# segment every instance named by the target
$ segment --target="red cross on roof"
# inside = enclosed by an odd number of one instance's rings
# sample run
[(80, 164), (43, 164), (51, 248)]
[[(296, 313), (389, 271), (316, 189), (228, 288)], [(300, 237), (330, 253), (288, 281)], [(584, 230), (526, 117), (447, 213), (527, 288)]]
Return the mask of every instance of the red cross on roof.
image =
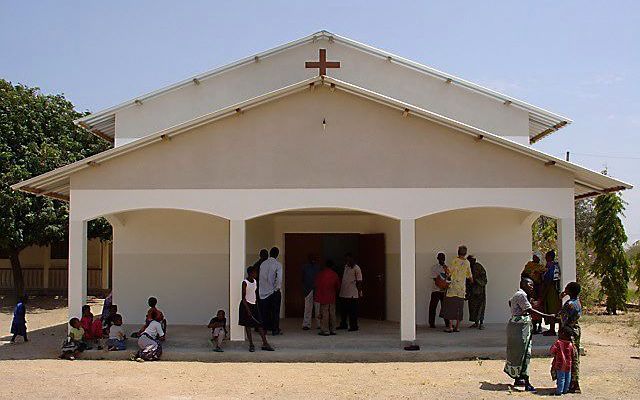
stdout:
[(327, 68), (340, 68), (340, 62), (334, 61), (326, 61), (326, 49), (319, 49), (319, 61), (309, 61), (305, 62), (305, 68), (319, 68), (319, 75), (323, 76), (326, 75)]

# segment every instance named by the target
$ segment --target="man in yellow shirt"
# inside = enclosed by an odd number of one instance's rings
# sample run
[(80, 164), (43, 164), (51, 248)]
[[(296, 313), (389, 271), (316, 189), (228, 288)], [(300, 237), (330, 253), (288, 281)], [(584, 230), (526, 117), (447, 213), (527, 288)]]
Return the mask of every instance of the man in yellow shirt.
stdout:
[(466, 258), (467, 252), (467, 247), (463, 245), (458, 248), (457, 257), (451, 263), (448, 269), (448, 273), (451, 279), (451, 282), (447, 290), (445, 297), (443, 311), (443, 318), (450, 320), (445, 332), (459, 332), (459, 325), (463, 317), (464, 302), (466, 293), (466, 281), (474, 282), (469, 262)]

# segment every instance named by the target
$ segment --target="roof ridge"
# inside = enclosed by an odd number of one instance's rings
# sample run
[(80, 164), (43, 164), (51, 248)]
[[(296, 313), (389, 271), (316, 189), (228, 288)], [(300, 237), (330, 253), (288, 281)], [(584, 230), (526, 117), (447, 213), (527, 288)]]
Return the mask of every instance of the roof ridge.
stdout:
[(327, 30), (322, 29), (309, 35), (212, 69), (150, 92), (145, 93), (115, 105), (80, 118), (73, 122), (85, 126), (89, 129), (94, 125), (99, 123), (121, 109), (133, 106), (151, 98), (179, 89), (187, 85), (196, 84), (213, 76), (242, 66), (253, 62), (257, 59), (268, 57), (298, 46), (321, 39), (340, 42), (344, 45), (387, 59), (422, 73), (437, 77), (464, 88), (520, 108), (546, 123), (546, 129), (531, 137), (536, 141), (556, 130), (572, 122), (569, 118), (477, 84), (431, 67), (394, 54), (385, 50), (380, 49), (334, 33)]

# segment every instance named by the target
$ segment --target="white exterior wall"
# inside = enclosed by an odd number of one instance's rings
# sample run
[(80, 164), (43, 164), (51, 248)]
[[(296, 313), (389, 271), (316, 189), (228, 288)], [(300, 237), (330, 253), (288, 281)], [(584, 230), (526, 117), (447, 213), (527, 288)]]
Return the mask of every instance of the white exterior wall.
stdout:
[(198, 85), (192, 84), (146, 100), (140, 105), (133, 105), (116, 112), (115, 146), (119, 146), (135, 139), (181, 123), (213, 111), (218, 110), (318, 75), (318, 69), (305, 69), (304, 62), (318, 59), (318, 48), (327, 48), (327, 59), (341, 62), (340, 69), (328, 69), (328, 75), (434, 112), (528, 145), (528, 112), (513, 106), (508, 106), (499, 101), (428, 75), (339, 43), (330, 43), (326, 40), (320, 40), (315, 43), (308, 43), (262, 59), (256, 62), (232, 69), (204, 80)]
[[(488, 282), (487, 291), (486, 322), (503, 322), (507, 320), (509, 313), (507, 302), (512, 294), (517, 290), (522, 269), (531, 256), (531, 220), (526, 218), (530, 213), (516, 210), (483, 208), (452, 211), (434, 215), (418, 219), (416, 225), (416, 282), (417, 292), (416, 301), (417, 325), (426, 325), (428, 317), (428, 305), (432, 288), (431, 269), (436, 262), (437, 252), (444, 252), (449, 263), (456, 255), (458, 246), (462, 244), (467, 245), (470, 254), (474, 254), (487, 271)], [(468, 320), (468, 303), (465, 303), (465, 320)]]
[(218, 309), (223, 309), (229, 314), (229, 222), (224, 219), (200, 213), (172, 210), (142, 210), (126, 213), (121, 217), (124, 224), (114, 226), (113, 299), (126, 323), (142, 323), (146, 314), (148, 297), (155, 296), (159, 299), (158, 307), (164, 312), (169, 324), (190, 324), (205, 325)]

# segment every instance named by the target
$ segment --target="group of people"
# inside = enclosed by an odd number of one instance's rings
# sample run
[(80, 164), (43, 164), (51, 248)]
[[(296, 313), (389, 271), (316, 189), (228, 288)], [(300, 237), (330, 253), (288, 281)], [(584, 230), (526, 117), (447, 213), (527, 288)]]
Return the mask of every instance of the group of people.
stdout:
[[(346, 261), (341, 279), (332, 260), (328, 260), (320, 266), (317, 255), (309, 254), (307, 263), (302, 266), (302, 283), (304, 302), (304, 315), (302, 325), (302, 330), (311, 330), (314, 318), (320, 335), (325, 336), (335, 335), (337, 329), (358, 330), (358, 300), (363, 296), (362, 281), (362, 271), (356, 263), (352, 254), (345, 254)], [(249, 343), (249, 351), (255, 351), (255, 346), (253, 342), (252, 331), (259, 332), (262, 342), (261, 350), (274, 351), (265, 334), (270, 330), (273, 336), (282, 334), (279, 324), (283, 270), (282, 265), (278, 260), (279, 250), (276, 246), (269, 251), (265, 249), (260, 251), (258, 260), (247, 268), (247, 276), (242, 282), (242, 298), (239, 308), (239, 325), (244, 326), (247, 339)], [(336, 325), (336, 306), (338, 297), (340, 299), (341, 319), (340, 325)], [(216, 351), (222, 351), (220, 347), (216, 344)]]
[(554, 357), (551, 369), (552, 378), (558, 382), (555, 394), (580, 393), (579, 376), (581, 332), (579, 322), (582, 312), (582, 308), (579, 298), (581, 287), (577, 282), (569, 282), (559, 297), (570, 297), (556, 314), (548, 314), (535, 309), (530, 301), (534, 294), (534, 283), (529, 277), (521, 277), (520, 288), (509, 301), (511, 316), (507, 328), (507, 361), (504, 369), (505, 373), (514, 379), (514, 386), (524, 386), (526, 391), (535, 391), (529, 380), (529, 366), (531, 355), (533, 329), (532, 316), (553, 320), (560, 323), (558, 339), (549, 350)]
[[(532, 306), (537, 310), (547, 314), (555, 315), (561, 309), (561, 272), (559, 264), (556, 260), (555, 252), (553, 250), (545, 253), (545, 265), (541, 264), (541, 258), (539, 253), (534, 253), (531, 261), (526, 264), (520, 276), (532, 279), (534, 288), (531, 299)], [(556, 321), (553, 319), (545, 319), (545, 322), (550, 326), (546, 332), (542, 333), (542, 319), (538, 315), (532, 316), (533, 330), (533, 334), (542, 334), (546, 336), (556, 336)]]
[[(534, 254), (531, 261), (527, 263), (521, 275), (520, 288), (509, 301), (511, 316), (507, 328), (507, 359), (504, 371), (515, 380), (513, 385), (522, 386), (528, 391), (535, 391), (529, 380), (529, 365), (531, 356), (532, 336), (542, 331), (541, 327), (543, 318), (551, 327), (542, 335), (549, 336), (556, 336), (556, 324), (558, 324), (558, 338), (550, 349), (553, 359), (551, 370), (552, 379), (556, 380), (556, 395), (571, 393), (580, 393), (579, 377), (581, 332), (579, 321), (582, 314), (582, 308), (579, 298), (581, 287), (577, 282), (569, 282), (564, 289), (560, 292), (560, 267), (555, 258), (555, 252), (550, 251), (545, 254), (546, 265), (540, 265), (540, 255)], [(569, 297), (563, 305), (562, 301), (563, 297)]]
[[(322, 336), (336, 335), (336, 330), (344, 329), (352, 332), (359, 330), (358, 317), (359, 300), (363, 295), (363, 277), (361, 267), (356, 263), (352, 254), (348, 252), (345, 256), (345, 263), (341, 278), (332, 259), (326, 260), (324, 264), (319, 265), (317, 255), (309, 253), (307, 263), (302, 266), (302, 283), (304, 302), (304, 309), (302, 325), (302, 330), (310, 330), (312, 326), (312, 320), (316, 321), (316, 327), (320, 330), (318, 334)], [(336, 313), (338, 304), (340, 309), (340, 324), (337, 326)], [(312, 317), (315, 311), (315, 319)]]
[[(71, 318), (68, 323), (69, 327), (67, 337), (63, 343), (60, 358), (73, 360), (85, 350), (91, 350), (95, 345), (99, 351), (105, 347), (101, 344), (106, 340), (106, 347), (108, 351), (119, 351), (126, 350), (126, 334), (123, 325), (122, 315), (118, 314), (117, 305), (111, 303), (111, 294), (105, 300), (102, 315), (96, 319), (92, 313), (89, 305), (83, 305), (81, 318)], [(157, 307), (157, 300), (154, 296), (148, 299), (149, 308), (146, 315), (144, 324), (138, 331), (131, 334), (132, 337), (137, 339), (138, 351), (131, 354), (130, 359), (137, 361), (152, 361), (160, 359), (162, 352), (162, 343), (165, 339), (166, 329), (166, 320), (163, 313)]]
[(486, 304), (486, 286), (488, 282), (485, 268), (474, 255), (467, 255), (468, 250), (466, 246), (460, 245), (457, 251), (457, 256), (447, 265), (446, 256), (443, 252), (437, 253), (437, 263), (432, 267), (431, 276), (433, 287), (429, 303), (429, 327), (435, 328), (436, 311), (439, 303), (441, 306), (440, 317), (444, 320), (446, 333), (460, 332), (460, 323), (464, 318), (464, 301), (468, 300), (469, 314), (469, 320), (473, 322), (472, 328), (484, 329), (484, 319)]

